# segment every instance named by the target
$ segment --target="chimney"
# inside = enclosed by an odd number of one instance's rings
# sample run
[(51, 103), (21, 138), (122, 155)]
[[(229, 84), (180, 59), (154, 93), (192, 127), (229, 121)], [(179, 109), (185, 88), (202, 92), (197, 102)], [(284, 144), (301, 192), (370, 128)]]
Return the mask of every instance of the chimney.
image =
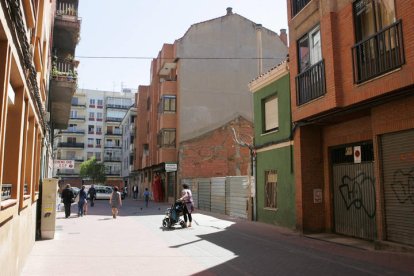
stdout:
[(229, 7), (226, 9), (227, 13), (226, 15), (232, 15), (233, 14), (232, 9), (233, 8)]
[(287, 46), (288, 46), (288, 42), (287, 37), (286, 29), (280, 29), (280, 34), (279, 36), (283, 43)]

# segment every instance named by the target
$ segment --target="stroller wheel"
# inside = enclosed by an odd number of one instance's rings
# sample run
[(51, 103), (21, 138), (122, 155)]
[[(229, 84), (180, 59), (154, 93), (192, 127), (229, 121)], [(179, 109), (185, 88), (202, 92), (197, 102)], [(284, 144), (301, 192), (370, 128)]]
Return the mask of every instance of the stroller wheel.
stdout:
[(171, 228), (171, 223), (169, 219), (168, 218), (164, 218), (162, 222), (162, 226), (165, 228)]

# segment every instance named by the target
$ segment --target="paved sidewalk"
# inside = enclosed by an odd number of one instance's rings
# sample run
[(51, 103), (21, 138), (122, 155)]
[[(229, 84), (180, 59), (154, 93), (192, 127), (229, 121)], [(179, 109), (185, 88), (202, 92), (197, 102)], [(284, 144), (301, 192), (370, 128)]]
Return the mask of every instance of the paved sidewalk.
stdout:
[[(335, 271), (335, 275), (347, 275), (346, 271), (353, 271), (355, 275), (364, 275), (362, 268), (367, 268), (371, 275), (381, 275), (381, 266), (388, 272), (403, 271), (395, 275), (414, 275), (414, 256), (374, 251), (369, 248), (362, 250), (353, 248), (358, 246), (354, 239), (341, 238), (340, 242), (349, 246), (343, 246), (330, 242), (319, 241), (320, 237), (306, 238), (293, 231), (257, 222), (252, 222), (226, 216), (197, 211), (193, 216), (193, 227), (184, 229), (178, 227), (173, 231), (164, 231), (161, 225), (168, 204), (150, 203), (149, 209), (144, 207), (144, 202), (127, 198), (117, 219), (113, 219), (108, 201), (99, 200), (93, 208), (89, 207), (88, 214), (79, 218), (73, 213), (69, 219), (65, 219), (63, 211), (57, 214), (55, 239), (36, 242), (22, 272), (21, 276), (96, 275), (195, 275), (303, 275), (303, 274), (285, 274), (289, 272), (312, 271), (309, 276), (321, 271)], [(261, 271), (260, 274), (251, 271)], [(76, 209), (76, 204), (71, 211)], [(323, 275), (334, 275), (327, 273)]]

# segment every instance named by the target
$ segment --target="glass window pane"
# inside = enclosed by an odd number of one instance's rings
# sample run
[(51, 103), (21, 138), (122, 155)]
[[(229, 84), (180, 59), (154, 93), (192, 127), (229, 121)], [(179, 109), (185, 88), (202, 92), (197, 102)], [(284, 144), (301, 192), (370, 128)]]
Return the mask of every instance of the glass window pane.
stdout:
[(265, 131), (268, 131), (273, 130), (278, 128), (278, 98), (276, 97), (272, 97), (265, 101), (264, 110), (265, 108)]

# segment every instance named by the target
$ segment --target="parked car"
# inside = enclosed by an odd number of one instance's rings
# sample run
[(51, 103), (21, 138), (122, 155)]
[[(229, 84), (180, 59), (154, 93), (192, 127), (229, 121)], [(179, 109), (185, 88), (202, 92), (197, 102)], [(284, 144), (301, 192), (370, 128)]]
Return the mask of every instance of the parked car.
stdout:
[[(98, 185), (94, 185), (94, 187), (96, 191), (96, 199), (107, 199), (109, 200), (111, 195), (113, 191), (113, 188), (110, 186)], [(121, 192), (121, 198), (124, 199), (125, 197), (125, 193)], [(85, 187), (85, 190), (89, 190), (90, 187), (88, 184), (89, 187)], [(88, 197), (89, 199), (89, 194)]]

